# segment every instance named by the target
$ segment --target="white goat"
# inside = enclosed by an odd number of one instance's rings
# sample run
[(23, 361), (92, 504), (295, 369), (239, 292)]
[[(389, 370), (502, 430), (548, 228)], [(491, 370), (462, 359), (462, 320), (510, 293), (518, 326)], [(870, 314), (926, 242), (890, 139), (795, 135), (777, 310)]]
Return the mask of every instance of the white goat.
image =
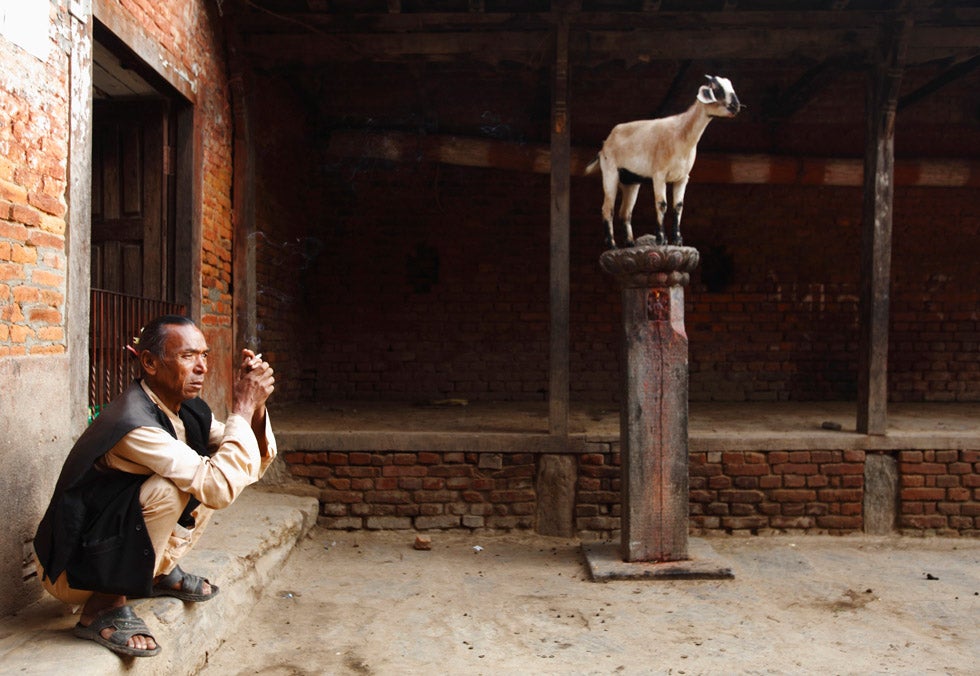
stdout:
[(700, 87), (696, 100), (686, 112), (664, 118), (629, 122), (616, 125), (609, 134), (595, 160), (586, 167), (585, 174), (593, 173), (597, 165), (601, 168), (604, 196), (602, 211), (603, 222), (607, 230), (607, 246), (615, 249), (613, 216), (617, 187), (622, 191), (620, 216), (624, 223), (628, 247), (634, 245), (631, 218), (641, 184), (652, 181), (657, 207), (658, 230), (655, 242), (665, 244), (664, 221), (668, 206), (666, 186), (671, 183), (675, 221), (670, 243), (680, 246), (683, 242), (680, 231), (684, 195), (696, 154), (696, 145), (713, 117), (733, 117), (742, 109), (731, 82), (726, 78), (707, 75), (708, 84)]

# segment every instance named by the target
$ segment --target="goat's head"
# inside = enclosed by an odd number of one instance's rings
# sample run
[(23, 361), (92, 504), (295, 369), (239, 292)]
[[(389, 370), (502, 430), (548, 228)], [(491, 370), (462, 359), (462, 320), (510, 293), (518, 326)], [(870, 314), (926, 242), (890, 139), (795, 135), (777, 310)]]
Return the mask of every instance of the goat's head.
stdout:
[(709, 83), (700, 87), (697, 98), (700, 102), (708, 107), (708, 115), (716, 117), (734, 117), (744, 106), (740, 104), (730, 79), (718, 76), (705, 75)]

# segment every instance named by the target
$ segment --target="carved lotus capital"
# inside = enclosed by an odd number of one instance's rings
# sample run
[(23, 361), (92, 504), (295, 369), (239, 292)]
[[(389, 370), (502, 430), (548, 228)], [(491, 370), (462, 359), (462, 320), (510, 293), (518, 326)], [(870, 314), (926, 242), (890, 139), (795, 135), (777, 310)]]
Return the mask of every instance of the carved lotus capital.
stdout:
[(634, 247), (607, 250), (600, 257), (600, 265), (604, 271), (616, 277), (622, 286), (628, 288), (645, 288), (679, 286), (688, 286), (690, 279), (690, 274), (699, 264), (699, 251), (692, 247), (665, 245), (657, 245), (652, 235), (638, 238)]

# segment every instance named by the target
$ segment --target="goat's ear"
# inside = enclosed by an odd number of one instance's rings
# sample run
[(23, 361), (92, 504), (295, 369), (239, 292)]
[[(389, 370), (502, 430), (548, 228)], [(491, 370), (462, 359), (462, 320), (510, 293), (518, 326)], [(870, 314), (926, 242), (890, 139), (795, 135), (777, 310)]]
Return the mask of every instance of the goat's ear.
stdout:
[(717, 100), (711, 87), (706, 85), (700, 87), (697, 97), (698, 101), (704, 104), (708, 104), (713, 103)]

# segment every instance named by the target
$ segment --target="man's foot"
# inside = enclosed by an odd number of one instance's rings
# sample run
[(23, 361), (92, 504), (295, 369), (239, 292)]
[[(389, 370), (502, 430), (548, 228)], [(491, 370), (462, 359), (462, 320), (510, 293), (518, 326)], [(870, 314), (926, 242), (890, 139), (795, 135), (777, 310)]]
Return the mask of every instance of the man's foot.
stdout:
[(171, 596), (184, 601), (200, 602), (209, 600), (218, 594), (219, 588), (208, 580), (199, 576), (187, 573), (181, 570), (178, 565), (168, 574), (160, 576), (154, 580), (152, 596)]
[(121, 655), (139, 657), (154, 656), (161, 650), (144, 621), (137, 616), (129, 605), (111, 605), (91, 615), (82, 614), (80, 621), (73, 629), (74, 636), (94, 641)]

